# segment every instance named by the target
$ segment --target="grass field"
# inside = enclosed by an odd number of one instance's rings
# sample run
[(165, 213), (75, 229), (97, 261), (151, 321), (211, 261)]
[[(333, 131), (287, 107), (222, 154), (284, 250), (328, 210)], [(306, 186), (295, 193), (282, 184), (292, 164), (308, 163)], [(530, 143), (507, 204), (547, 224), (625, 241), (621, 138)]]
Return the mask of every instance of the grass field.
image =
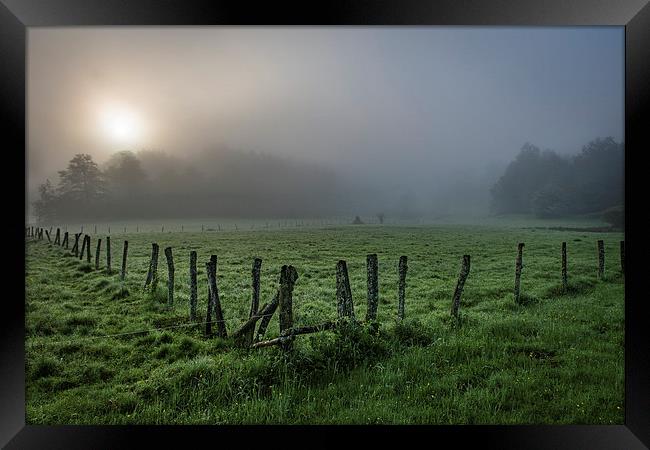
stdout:
[[(513, 224), (389, 226), (370, 225), (264, 229), (214, 232), (112, 233), (113, 275), (94, 270), (95, 237), (103, 238), (101, 266), (105, 266), (104, 233), (92, 236), (93, 268), (58, 247), (39, 240), (26, 243), (26, 352), (27, 424), (238, 424), (243, 423), (468, 424), (622, 424), (624, 420), (624, 281), (620, 271), (618, 246), (623, 234), (534, 229), (529, 221), (521, 220)], [(217, 275), (228, 331), (233, 331), (249, 314), (251, 290), (251, 267), (254, 256), (262, 258), (261, 304), (270, 300), (277, 289), (281, 265), (294, 264), (299, 275), (294, 292), (294, 324), (306, 325), (336, 318), (335, 265), (340, 258), (347, 261), (357, 318), (366, 312), (366, 254), (377, 253), (379, 260), (379, 335), (363, 327), (297, 337), (292, 354), (285, 355), (277, 348), (249, 349), (234, 348), (228, 340), (203, 337), (203, 327), (187, 326), (189, 310), (189, 251), (199, 252), (199, 312), (205, 317), (207, 297), (205, 263), (213, 253), (219, 256)], [(463, 253), (471, 255), (471, 269), (462, 300), (460, 321), (452, 320), (449, 311)], [(397, 323), (397, 265), (400, 255), (408, 255), (405, 322)], [(166, 307), (166, 266), (162, 248), (172, 246), (177, 270), (174, 307)], [(160, 243), (159, 284), (156, 293), (143, 292), (152, 242)], [(512, 296), (517, 242), (525, 242), (522, 284), (524, 305), (515, 304)], [(560, 242), (567, 241), (569, 290), (563, 293), (560, 281)], [(605, 241), (606, 277), (597, 279), (597, 238)], [(123, 238), (130, 241), (126, 282), (118, 281)], [(266, 336), (278, 335), (277, 312)]]

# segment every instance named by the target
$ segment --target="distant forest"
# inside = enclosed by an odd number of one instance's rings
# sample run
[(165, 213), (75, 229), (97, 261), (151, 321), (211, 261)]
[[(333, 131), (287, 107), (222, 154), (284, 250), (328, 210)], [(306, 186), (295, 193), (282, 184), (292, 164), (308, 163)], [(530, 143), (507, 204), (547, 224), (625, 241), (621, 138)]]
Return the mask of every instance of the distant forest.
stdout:
[(77, 154), (70, 160), (66, 169), (60, 170), (58, 184), (54, 185), (49, 179), (38, 187), (39, 197), (33, 204), (35, 216), (42, 222), (83, 219), (186, 217), (291, 217), (297, 214), (317, 216), (334, 213), (342, 193), (337, 191), (336, 177), (332, 170), (322, 166), (259, 153), (222, 150), (213, 152), (206, 152), (189, 162), (158, 151), (120, 152), (113, 154), (101, 168), (89, 154)]
[(505, 172), (491, 189), (492, 201), (492, 212), (496, 214), (531, 213), (540, 218), (545, 218), (594, 213), (602, 213), (605, 220), (617, 226), (622, 226), (624, 211), (624, 145), (609, 138), (597, 139), (585, 145), (580, 153), (571, 157), (564, 157), (551, 150), (542, 150), (530, 144), (525, 144), (518, 155), (507, 167)]

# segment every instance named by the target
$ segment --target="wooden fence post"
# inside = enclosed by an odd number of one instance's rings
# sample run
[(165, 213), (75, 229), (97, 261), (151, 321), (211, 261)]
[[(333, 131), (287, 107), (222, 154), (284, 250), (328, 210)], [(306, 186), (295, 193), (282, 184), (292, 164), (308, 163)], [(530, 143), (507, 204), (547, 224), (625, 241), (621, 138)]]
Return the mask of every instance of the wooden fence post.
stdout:
[(99, 270), (100, 248), (101, 250), (101, 238), (98, 238), (97, 243), (95, 258), (95, 270)]
[(51, 243), (52, 242), (50, 236), (50, 234), (48, 230), (45, 230), (45, 233), (48, 240), (48, 243)]
[(106, 270), (109, 275), (112, 271), (111, 264), (111, 247), (110, 236), (106, 236), (106, 252), (107, 256), (106, 265), (107, 265)]
[(523, 251), (524, 243), (518, 243), (518, 251), (516, 261), (515, 274), (514, 293), (514, 297), (515, 303), (520, 303), (520, 286), (521, 274), (523, 263)]
[(66, 251), (69, 247), (69, 235), (67, 231), (64, 234), (64, 236), (63, 241), (61, 245), (65, 247)]
[(620, 241), (620, 258), (621, 270), (622, 274), (625, 274), (625, 241), (621, 240), (623, 241)]
[(371, 322), (375, 322), (377, 317), (378, 299), (378, 260), (376, 254), (369, 254), (367, 257), (367, 308), (366, 321)]
[(90, 252), (91, 244), (91, 239), (90, 235), (87, 235), (86, 237), (87, 243), (86, 250), (87, 260), (87, 264), (90, 265), (91, 263), (91, 250)]
[(399, 260), (399, 264), (398, 269), (399, 273), (398, 296), (398, 319), (403, 320), (405, 316), (405, 290), (406, 284), (407, 262), (407, 256), (401, 256)]
[(75, 242), (73, 246), (72, 252), (74, 253), (75, 257), (78, 257), (79, 253), (79, 246), (78, 248), (80, 234), (79, 233), (75, 233)]
[(157, 269), (159, 253), (159, 245), (156, 243), (152, 243), (152, 250), (149, 268), (147, 276), (144, 287), (146, 287), (151, 284), (153, 290), (155, 290), (157, 285), (158, 277)]
[[(284, 265), (281, 270), (279, 296), (279, 308), (280, 334), (293, 327), (292, 296), (293, 289), (298, 276), (297, 272), (293, 266)], [(282, 348), (289, 351), (292, 347), (292, 339), (289, 339), (283, 343)]]
[[(249, 314), (249, 319), (258, 313), (259, 308), (260, 288), (260, 277), (262, 261), (260, 258), (255, 258), (253, 262), (252, 269), (252, 286), (251, 306)], [(254, 327), (245, 334), (245, 339), (248, 345), (252, 344), (253, 337), (254, 331)]]
[(604, 241), (602, 240), (598, 240), (597, 244), (598, 250), (598, 278), (602, 279), (604, 276), (605, 264), (605, 260)]
[(348, 317), (352, 319), (355, 319), (354, 312), (353, 303), (346, 262), (343, 260), (339, 260), (336, 267), (336, 284), (337, 290), (336, 294), (337, 298), (337, 310), (339, 318)]
[(128, 241), (124, 240), (123, 251), (122, 261), (121, 274), (121, 280), (123, 281), (125, 280), (126, 270), (127, 261), (128, 245)]
[(562, 258), (562, 288), (565, 292), (568, 288), (567, 265), (567, 246), (566, 242), (562, 242), (562, 248), (561, 246), (562, 254), (561, 252)]
[(54, 243), (58, 245), (60, 245), (60, 237), (61, 239), (60, 232), (60, 228), (57, 228), (56, 230), (56, 234)]
[(458, 314), (463, 288), (470, 271), (470, 255), (463, 255), (462, 266), (454, 293), (452, 303), (452, 307), (451, 312), (454, 317), (458, 317)]
[(190, 321), (192, 322), (196, 321), (197, 315), (196, 307), (197, 305), (197, 251), (191, 251), (190, 254), (189, 277), (190, 275)]
[(172, 251), (172, 247), (168, 247), (164, 250), (166, 258), (168, 267), (168, 306), (172, 306), (174, 299), (174, 274), (175, 270)]
[(206, 268), (208, 277), (210, 298), (209, 303), (209, 310), (212, 310), (217, 329), (217, 336), (224, 338), (228, 337), (220, 302), (216, 275), (217, 263), (217, 259), (216, 255), (212, 255), (209, 263), (206, 263)]
[(87, 242), (85, 234), (83, 237), (81, 249), (79, 257), (80, 260), (83, 260), (84, 255)]

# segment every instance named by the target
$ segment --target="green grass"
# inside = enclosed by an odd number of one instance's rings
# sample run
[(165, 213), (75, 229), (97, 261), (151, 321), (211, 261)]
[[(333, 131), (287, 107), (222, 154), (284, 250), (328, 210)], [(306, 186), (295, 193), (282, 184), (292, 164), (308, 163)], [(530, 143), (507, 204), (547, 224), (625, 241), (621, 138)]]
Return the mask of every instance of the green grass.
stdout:
[[(92, 270), (60, 248), (41, 241), (27, 243), (26, 304), (26, 348), (27, 424), (237, 424), (241, 423), (604, 424), (624, 423), (624, 281), (619, 272), (618, 243), (623, 234), (556, 231), (529, 228), (524, 220), (520, 227), (495, 225), (351, 226), (244, 231), (116, 234), (112, 238), (113, 274), (105, 274), (105, 247), (102, 251), (101, 271), (94, 270), (94, 236)], [(335, 264), (340, 258), (347, 261), (357, 318), (366, 316), (366, 254), (378, 253), (380, 301), (378, 315), (381, 326), (377, 335), (364, 326), (297, 337), (292, 354), (284, 355), (278, 348), (248, 349), (234, 348), (231, 341), (204, 337), (201, 327), (187, 326), (189, 311), (189, 251), (199, 252), (199, 312), (204, 319), (207, 296), (205, 264), (211, 254), (218, 255), (218, 284), (228, 330), (232, 331), (248, 316), (252, 259), (262, 257), (261, 303), (269, 301), (276, 290), (282, 264), (294, 264), (299, 275), (294, 292), (294, 324), (306, 325), (336, 318)], [(462, 299), (460, 320), (450, 319), (449, 309), (463, 254), (471, 254), (471, 269)], [(397, 323), (397, 264), (400, 255), (408, 255), (405, 322)], [(143, 291), (152, 242), (160, 244), (159, 281), (156, 291)], [(512, 292), (517, 242), (525, 242), (521, 305), (515, 305)], [(172, 246), (176, 269), (175, 304), (170, 308), (166, 306), (167, 271), (163, 249)], [(567, 241), (569, 286), (565, 292), (560, 283), (560, 242)], [(606, 278), (598, 281), (596, 239), (605, 239)], [(128, 277), (121, 283), (119, 273), (123, 238), (129, 239)], [(277, 313), (266, 335), (278, 336)]]

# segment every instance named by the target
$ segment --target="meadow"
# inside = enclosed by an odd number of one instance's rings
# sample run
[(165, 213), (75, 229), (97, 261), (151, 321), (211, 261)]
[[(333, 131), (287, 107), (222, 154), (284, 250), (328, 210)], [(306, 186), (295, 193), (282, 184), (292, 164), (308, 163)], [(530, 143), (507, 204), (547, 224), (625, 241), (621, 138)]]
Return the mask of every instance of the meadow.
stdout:
[[(620, 270), (619, 245), (623, 233), (546, 229), (559, 223), (580, 226), (584, 221), (539, 223), (520, 218), (499, 223), (350, 225), (317, 223), (291, 228), (251, 221), (251, 226), (219, 227), (196, 221), (180, 226), (138, 226), (137, 234), (131, 224), (115, 224), (111, 230), (113, 274), (105, 273), (105, 226), (84, 228), (92, 237), (92, 265), (43, 240), (26, 240), (26, 418), (28, 424), (596, 424), (624, 423), (624, 278)], [(253, 349), (236, 347), (231, 340), (204, 336), (205, 326), (189, 322), (189, 251), (198, 252), (199, 311), (202, 322), (207, 309), (206, 261), (216, 254), (219, 292), (228, 331), (233, 332), (248, 316), (251, 296), (251, 268), (254, 257), (262, 258), (260, 303), (269, 302), (277, 290), (281, 265), (292, 264), (299, 273), (293, 296), (294, 324), (300, 327), (336, 318), (335, 262), (346, 259), (357, 318), (366, 314), (366, 254), (377, 253), (379, 264), (379, 333), (364, 325), (297, 337), (291, 353), (275, 347)], [(451, 302), (463, 254), (471, 254), (471, 270), (464, 289), (458, 320), (450, 316)], [(398, 260), (401, 255), (408, 256), (405, 320), (397, 321)], [(159, 284), (153, 292), (143, 290), (153, 241), (160, 245)], [(165, 249), (172, 246), (176, 269), (174, 305), (167, 306)], [(517, 242), (524, 242), (521, 305), (512, 298)], [(569, 287), (561, 289), (561, 242), (567, 242)], [(605, 240), (605, 278), (597, 278), (597, 239)], [(130, 241), (126, 280), (119, 279), (123, 240)], [(94, 270), (95, 238), (102, 238), (101, 270)], [(268, 328), (267, 337), (278, 336), (277, 312)]]

